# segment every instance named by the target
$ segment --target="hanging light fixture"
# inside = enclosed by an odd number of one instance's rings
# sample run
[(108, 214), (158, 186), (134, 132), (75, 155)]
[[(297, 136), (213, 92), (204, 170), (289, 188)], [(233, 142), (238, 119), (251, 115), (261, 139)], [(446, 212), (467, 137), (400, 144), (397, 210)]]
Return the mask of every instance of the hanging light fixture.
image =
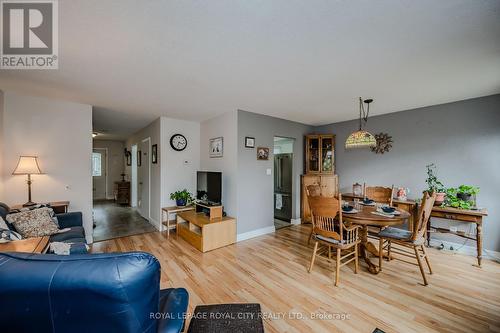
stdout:
[(376, 146), (376, 139), (372, 134), (367, 131), (363, 130), (363, 121), (365, 125), (369, 115), (369, 106), (373, 99), (369, 99), (363, 100), (367, 105), (366, 113), (364, 107), (362, 98), (359, 96), (359, 130), (354, 132), (350, 134), (346, 140), (345, 145), (345, 149), (358, 148), (367, 148)]

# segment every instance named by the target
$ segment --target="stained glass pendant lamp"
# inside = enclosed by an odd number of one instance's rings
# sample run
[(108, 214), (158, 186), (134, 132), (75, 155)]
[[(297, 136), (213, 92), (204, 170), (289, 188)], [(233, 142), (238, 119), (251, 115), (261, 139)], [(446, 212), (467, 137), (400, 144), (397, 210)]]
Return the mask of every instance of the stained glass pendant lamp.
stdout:
[(363, 122), (365, 125), (368, 119), (369, 111), (369, 106), (373, 99), (369, 99), (363, 100), (367, 105), (366, 113), (364, 107), (362, 98), (360, 96), (359, 101), (359, 130), (356, 131), (350, 134), (346, 140), (345, 145), (345, 149), (360, 148), (368, 148), (376, 146), (376, 139), (372, 134), (367, 131), (363, 130)]

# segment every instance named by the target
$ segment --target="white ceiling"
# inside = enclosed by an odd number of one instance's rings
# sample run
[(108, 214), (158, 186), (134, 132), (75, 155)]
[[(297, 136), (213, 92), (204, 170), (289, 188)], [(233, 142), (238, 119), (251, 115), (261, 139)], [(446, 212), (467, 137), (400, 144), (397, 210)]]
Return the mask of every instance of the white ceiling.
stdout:
[(108, 130), (117, 138), (124, 138), (161, 115), (199, 121), (231, 110), (242, 109), (310, 124), (323, 124), (357, 118), (357, 96), (374, 97), (371, 114), (380, 114), (492, 94), (500, 92), (500, 0), (454, 0), (332, 0), (328, 1), (304, 0), (151, 1), (128, 0), (59, 0), (60, 70), (0, 70), (0, 89), (15, 90), (27, 93), (70, 100), (93, 105), (95, 130)]

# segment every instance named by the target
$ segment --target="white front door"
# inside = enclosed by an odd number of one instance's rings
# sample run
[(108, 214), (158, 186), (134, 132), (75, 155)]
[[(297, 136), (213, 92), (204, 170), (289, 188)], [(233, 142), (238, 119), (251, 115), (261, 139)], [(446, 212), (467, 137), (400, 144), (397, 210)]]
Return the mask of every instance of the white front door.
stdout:
[(106, 191), (106, 164), (107, 158), (106, 153), (106, 149), (99, 149), (95, 148), (97, 149), (93, 149), (92, 160), (93, 187), (93, 200), (100, 199), (106, 199), (107, 194)]
[(149, 220), (150, 218), (150, 138), (144, 140), (139, 144), (138, 149), (137, 159), (138, 169), (138, 208), (140, 215)]

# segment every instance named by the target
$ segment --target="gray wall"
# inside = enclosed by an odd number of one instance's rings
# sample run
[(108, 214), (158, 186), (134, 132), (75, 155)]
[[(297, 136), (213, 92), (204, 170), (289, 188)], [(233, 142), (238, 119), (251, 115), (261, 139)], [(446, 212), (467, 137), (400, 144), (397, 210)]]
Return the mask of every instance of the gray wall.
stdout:
[[(274, 159), (273, 154), (274, 136), (295, 138), (294, 152), (293, 179), (294, 198), (293, 203), (293, 218), (300, 218), (300, 176), (303, 172), (304, 150), (304, 136), (312, 131), (312, 127), (307, 125), (267, 116), (239, 110), (238, 115), (238, 176), (237, 180), (238, 188), (238, 234), (254, 230), (274, 226), (274, 193), (273, 175), (266, 175), (266, 169), (271, 169), (274, 174)], [(256, 149), (245, 148), (245, 136), (255, 137), (255, 147), (270, 147), (270, 157), (268, 161), (257, 160)]]
[[(315, 129), (319, 133), (336, 133), (336, 165), (342, 190), (350, 190), (355, 182), (377, 185), (388, 185), (392, 184), (409, 187), (411, 191), (409, 197), (417, 198), (425, 188), (426, 171), (425, 166), (430, 163), (436, 163), (438, 176), (447, 187), (454, 187), (462, 184), (479, 185), (478, 205), (488, 208), (489, 214), (483, 225), (484, 248), (500, 252), (500, 205), (498, 205), (500, 184), (500, 95), (484, 97), (405, 111), (369, 118), (367, 129), (372, 133), (385, 132), (393, 137), (393, 150), (382, 155), (373, 153), (369, 150), (344, 150), (344, 143), (347, 136), (357, 128), (357, 121), (349, 121), (322, 126)], [(371, 109), (377, 110), (376, 99)], [(475, 246), (474, 241), (469, 241), (466, 245)], [(463, 243), (462, 239), (455, 238), (456, 243)], [(469, 225), (463, 227), (468, 231)]]
[[(222, 198), (222, 202), (225, 210), (228, 216), (238, 217), (237, 202), (238, 191), (237, 188), (238, 183), (237, 170), (237, 142), (237, 118), (238, 114), (237, 111), (232, 111), (202, 122), (200, 126), (200, 171), (215, 171), (222, 172), (223, 181)], [(209, 143), (211, 138), (223, 137), (223, 156), (215, 158), (209, 157)], [(237, 223), (239, 234), (240, 224), (239, 219)]]

